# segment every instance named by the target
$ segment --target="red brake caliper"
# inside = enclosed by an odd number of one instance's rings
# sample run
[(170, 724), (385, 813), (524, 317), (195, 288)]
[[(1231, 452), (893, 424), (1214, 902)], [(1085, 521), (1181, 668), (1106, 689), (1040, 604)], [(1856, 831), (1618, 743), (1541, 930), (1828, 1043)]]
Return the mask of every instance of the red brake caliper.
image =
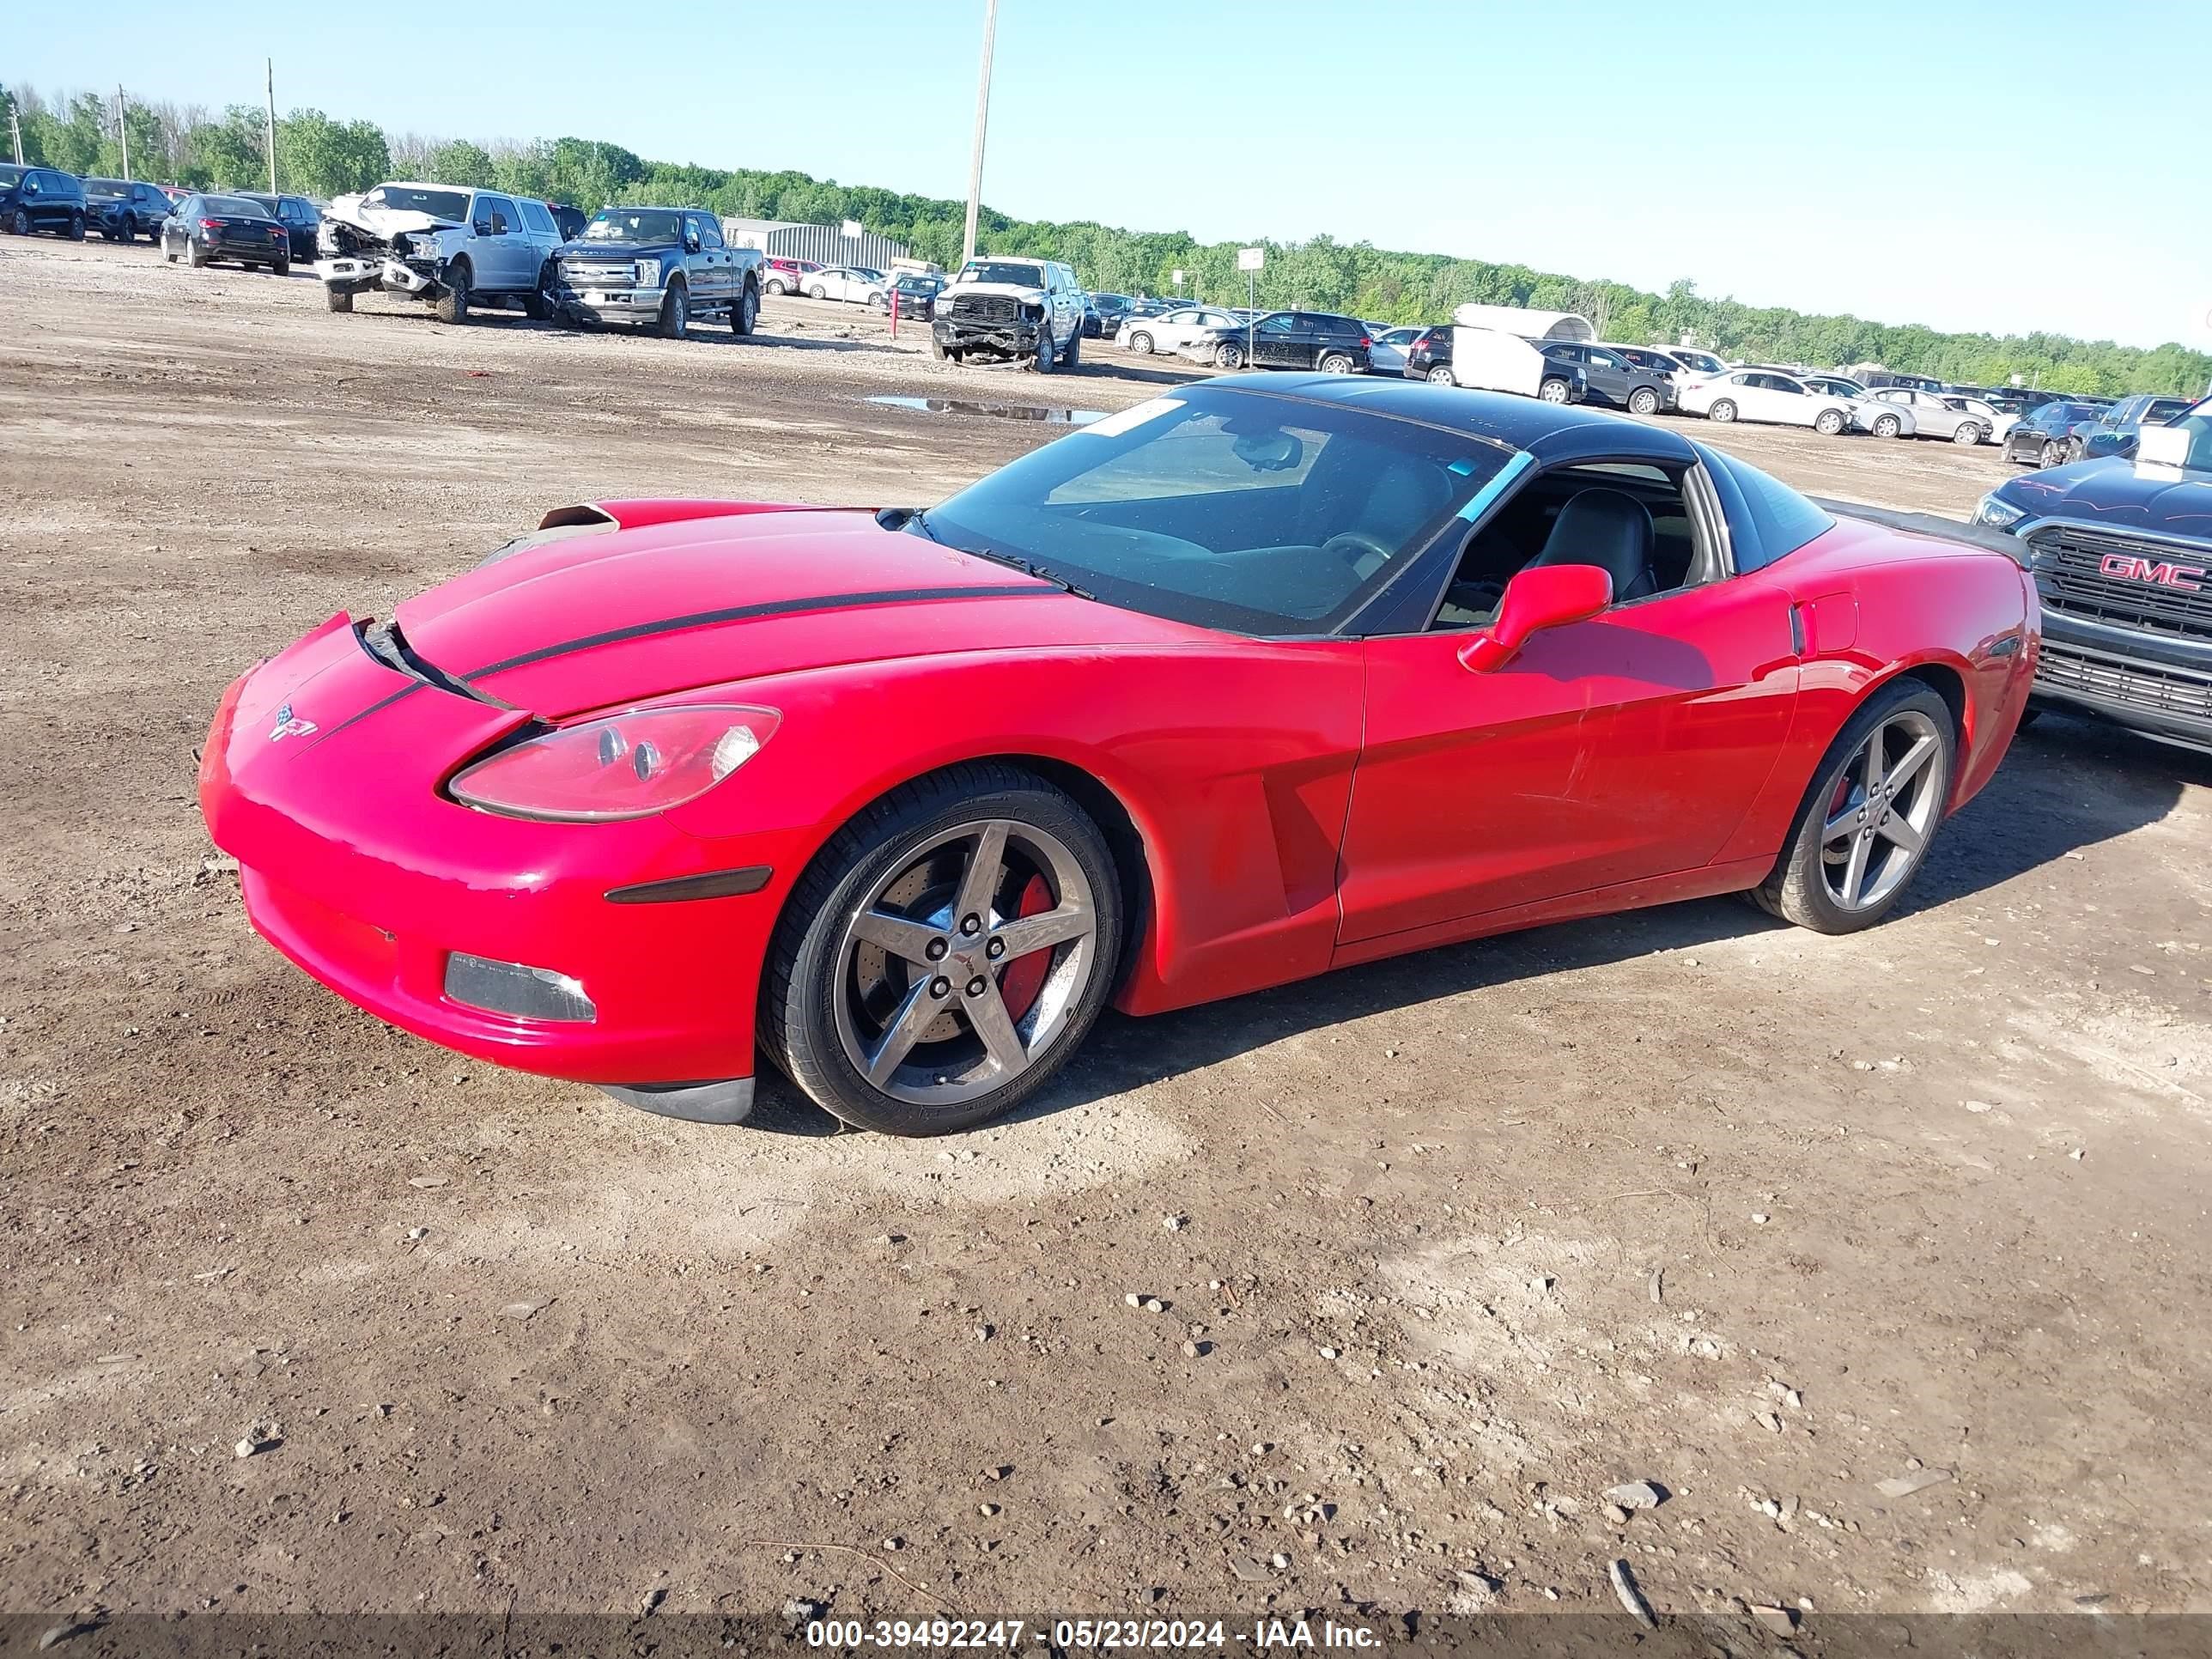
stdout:
[[(1053, 955), (1049, 949), (1035, 951), (1012, 960), (1000, 973), (1000, 993), (1010, 1016), (1017, 1022), (1025, 1017), (1041, 993)], [(1022, 892), (1015, 914), (1022, 917), (1042, 913), (1054, 908), (1048, 883), (1040, 876), (1032, 876)]]

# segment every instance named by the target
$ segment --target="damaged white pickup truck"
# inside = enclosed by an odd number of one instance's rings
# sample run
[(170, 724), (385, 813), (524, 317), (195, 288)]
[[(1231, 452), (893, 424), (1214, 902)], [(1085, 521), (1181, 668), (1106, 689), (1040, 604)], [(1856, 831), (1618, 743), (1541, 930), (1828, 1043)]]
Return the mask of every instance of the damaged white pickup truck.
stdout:
[(562, 241), (550, 209), (543, 202), (489, 191), (398, 180), (380, 185), (360, 196), (340, 196), (325, 210), (319, 234), (319, 272), (330, 311), (350, 312), (356, 295), (376, 290), (428, 301), (444, 323), (463, 324), (473, 305), (486, 304), (520, 308), (537, 320), (554, 317), (555, 252)]

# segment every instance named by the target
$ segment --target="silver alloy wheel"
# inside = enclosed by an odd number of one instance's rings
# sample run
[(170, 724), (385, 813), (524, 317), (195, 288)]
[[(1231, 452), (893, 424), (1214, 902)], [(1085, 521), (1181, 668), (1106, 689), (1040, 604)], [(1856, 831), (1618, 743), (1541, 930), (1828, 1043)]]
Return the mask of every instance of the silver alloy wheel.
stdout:
[(2039, 458), (2041, 465), (2046, 468), (2057, 466), (2063, 464), (2066, 459), (2064, 447), (2057, 441), (2046, 441), (2042, 447)]
[[(873, 1087), (895, 1099), (927, 1107), (958, 1105), (999, 1088), (1043, 1058), (1066, 1031), (1097, 963), (1097, 915), (1090, 884), (1072, 850), (1050, 833), (1014, 819), (988, 819), (959, 824), (933, 835), (879, 882), (848, 921), (839, 945), (833, 1018), (846, 1057)], [(1041, 979), (1010, 1007), (1004, 991), (1011, 969), (1037, 953), (1049, 953)], [(1025, 896), (1041, 893), (1051, 908), (1019, 915)]]
[(1648, 388), (1640, 388), (1630, 396), (1629, 408), (1632, 412), (1644, 416), (1650, 416), (1656, 413), (1658, 406), (1658, 400), (1656, 393)]
[(1354, 365), (1351, 357), (1340, 353), (1330, 353), (1323, 356), (1318, 366), (1322, 372), (1335, 374), (1347, 374), (1352, 372)]
[(1829, 899), (1841, 909), (1853, 913), (1878, 908), (1912, 874), (1941, 817), (1948, 781), (1940, 764), (1943, 740), (1929, 714), (1907, 708), (1878, 725), (1839, 770), (1828, 800), (1820, 844), (1821, 872)]
[(1817, 417), (1814, 424), (1816, 431), (1823, 434), (1831, 436), (1841, 434), (1844, 430), (1846, 423), (1845, 418), (1838, 410), (1828, 410), (1821, 412)]
[(1135, 355), (1141, 356), (1151, 355), (1153, 350), (1152, 337), (1147, 332), (1140, 331), (1131, 335), (1128, 343), (1128, 349)]
[(1721, 398), (1710, 406), (1708, 419), (1723, 423), (1732, 422), (1736, 418), (1736, 407), (1732, 401)]
[(1981, 441), (1981, 429), (1977, 422), (1963, 422), (1954, 430), (1952, 440), (1954, 444), (1967, 446), (1978, 445)]
[(1456, 383), (1452, 371), (1448, 366), (1437, 365), (1431, 368), (1427, 375), (1429, 384), (1451, 386)]
[(1893, 439), (1900, 435), (1901, 423), (1896, 416), (1883, 416), (1876, 418), (1872, 428), (1875, 435), (1885, 439)]

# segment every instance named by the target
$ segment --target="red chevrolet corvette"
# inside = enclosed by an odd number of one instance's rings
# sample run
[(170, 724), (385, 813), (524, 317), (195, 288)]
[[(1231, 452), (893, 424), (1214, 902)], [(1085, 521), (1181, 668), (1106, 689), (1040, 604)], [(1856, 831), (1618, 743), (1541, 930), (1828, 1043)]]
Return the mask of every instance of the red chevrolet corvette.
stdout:
[(1832, 514), (1753, 468), (1662, 427), (1457, 389), (1330, 376), (1268, 376), (1193, 385), (1060, 438), (928, 510), (794, 509), (735, 502), (629, 501), (575, 508), (380, 623), (337, 616), (227, 689), (204, 752), (200, 799), (214, 840), (238, 858), (251, 921), (306, 971), (378, 1016), (447, 1046), (678, 1115), (732, 1122), (750, 1109), (758, 1052), (838, 1117), (893, 1133), (953, 1131), (1007, 1110), (1054, 1073), (1109, 1000), (1139, 1015), (1243, 993), (1346, 964), (1530, 925), (1733, 890), (1826, 933), (1864, 927), (1893, 909), (1945, 818), (1991, 777), (2022, 712), (2039, 644), (2034, 590), (2003, 555)]

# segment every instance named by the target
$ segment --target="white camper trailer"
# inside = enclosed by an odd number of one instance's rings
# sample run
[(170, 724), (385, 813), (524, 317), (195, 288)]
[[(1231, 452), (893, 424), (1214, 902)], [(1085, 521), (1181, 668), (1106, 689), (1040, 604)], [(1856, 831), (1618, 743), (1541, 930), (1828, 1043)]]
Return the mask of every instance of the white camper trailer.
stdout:
[(1584, 389), (1580, 374), (1549, 362), (1538, 346), (1540, 341), (1588, 342), (1595, 337), (1592, 324), (1580, 315), (1471, 303), (1455, 309), (1451, 368), (1455, 384), (1467, 387), (1507, 392), (1559, 403), (1580, 401)]

